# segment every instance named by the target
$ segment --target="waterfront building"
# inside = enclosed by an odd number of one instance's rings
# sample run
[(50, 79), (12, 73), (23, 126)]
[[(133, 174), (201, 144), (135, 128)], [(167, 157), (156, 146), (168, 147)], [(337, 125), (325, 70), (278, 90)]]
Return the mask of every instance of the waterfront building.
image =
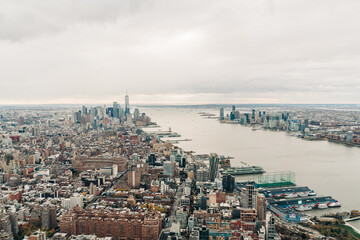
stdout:
[(348, 143), (352, 143), (353, 137), (353, 132), (352, 131), (348, 131), (346, 135), (346, 142)]
[(230, 114), (230, 120), (233, 120), (231, 121), (235, 120), (235, 108), (236, 110), (235, 106), (232, 106), (232, 110)]
[(249, 124), (250, 122), (250, 120), (249, 113), (244, 113), (245, 120), (245, 124)]
[(220, 108), (220, 120), (224, 120), (224, 108)]
[(222, 187), (224, 191), (229, 192), (233, 192), (235, 188), (235, 179), (232, 175), (228, 174), (228, 175), (223, 176), (222, 181)]
[(209, 180), (213, 182), (217, 176), (218, 172), (219, 156), (216, 154), (212, 153), (211, 155), (210, 153), (209, 164)]
[(240, 119), (240, 112), (239, 111), (235, 111), (235, 115), (234, 118), (236, 119)]

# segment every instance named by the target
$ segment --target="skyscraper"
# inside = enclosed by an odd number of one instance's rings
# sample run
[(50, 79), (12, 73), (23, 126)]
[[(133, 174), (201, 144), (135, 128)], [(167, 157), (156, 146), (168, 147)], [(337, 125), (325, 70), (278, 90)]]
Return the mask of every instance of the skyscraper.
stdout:
[(235, 188), (235, 178), (231, 175), (228, 174), (228, 175), (223, 176), (222, 181), (222, 186), (224, 191), (229, 192), (233, 192)]
[(213, 182), (215, 179), (217, 175), (218, 171), (219, 158), (217, 154), (212, 153), (210, 156), (209, 163), (209, 180)]
[(87, 115), (88, 112), (86, 107), (84, 106), (82, 106), (82, 113), (83, 115)]
[(235, 118), (235, 106), (232, 106), (232, 110), (230, 114), (230, 120), (234, 120)]
[(118, 118), (120, 117), (120, 106), (117, 102), (113, 102), (113, 117)]
[(224, 108), (220, 108), (220, 120), (224, 120)]
[(134, 118), (135, 122), (139, 120), (140, 114), (139, 109), (136, 108), (134, 111)]
[(125, 116), (129, 113), (130, 113), (129, 97), (126, 92), (125, 101)]

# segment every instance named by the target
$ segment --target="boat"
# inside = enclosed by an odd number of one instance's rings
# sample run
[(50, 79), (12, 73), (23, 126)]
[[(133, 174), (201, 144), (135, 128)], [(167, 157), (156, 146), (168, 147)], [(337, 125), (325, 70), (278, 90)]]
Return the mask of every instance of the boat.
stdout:
[(331, 202), (326, 205), (330, 208), (337, 207), (341, 207), (341, 202), (340, 204), (337, 200), (336, 202)]
[(310, 135), (304, 135), (303, 138), (305, 140), (323, 140), (323, 138), (318, 136)]
[(311, 207), (307, 205), (302, 205), (294, 208), (296, 209), (294, 210), (299, 211), (307, 211), (312, 210), (312, 207)]
[(317, 195), (315, 191), (312, 190), (312, 191), (308, 193), (308, 196), (316, 196)]
[(295, 191), (294, 193), (289, 194), (284, 197), (286, 198), (294, 198), (298, 197), (298, 195)]
[(286, 193), (283, 193), (279, 196), (277, 197), (286, 197)]
[(317, 203), (313, 206), (315, 207), (313, 208), (324, 209), (328, 208), (328, 205), (324, 203)]
[(262, 167), (258, 166), (248, 166), (246, 167), (231, 167), (224, 170), (223, 174), (236, 175), (243, 175), (258, 174), (265, 173), (265, 172)]
[(298, 195), (300, 197), (306, 197), (310, 194), (309, 193), (305, 191), (303, 192), (299, 192)]

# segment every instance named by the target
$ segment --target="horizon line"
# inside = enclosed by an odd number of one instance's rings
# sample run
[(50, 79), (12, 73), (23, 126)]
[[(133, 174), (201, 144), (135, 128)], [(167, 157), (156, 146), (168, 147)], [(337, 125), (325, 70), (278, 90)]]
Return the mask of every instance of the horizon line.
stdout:
[[(132, 106), (196, 106), (219, 105), (217, 106), (226, 105), (360, 105), (360, 103), (133, 103)], [(105, 105), (109, 106), (113, 104), (114, 103), (10, 103), (8, 104), (0, 104), (0, 106), (40, 106), (61, 105), (70, 105), (68, 106), (74, 105), (78, 106), (79, 105), (95, 105), (99, 106), (101, 105)]]

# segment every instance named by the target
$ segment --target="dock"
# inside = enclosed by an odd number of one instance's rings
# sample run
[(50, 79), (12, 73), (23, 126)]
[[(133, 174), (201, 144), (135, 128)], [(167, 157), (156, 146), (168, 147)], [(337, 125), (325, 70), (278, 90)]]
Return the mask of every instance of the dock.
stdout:
[(359, 216), (357, 217), (356, 217), (344, 219), (345, 222), (348, 222), (360, 220), (360, 216)]
[(181, 137), (181, 135), (175, 132), (173, 132), (170, 130), (168, 131), (162, 131), (148, 132), (148, 134), (150, 134), (152, 136), (156, 136), (160, 138), (167, 137)]
[(192, 139), (180, 139), (176, 140), (166, 140), (166, 142), (174, 144), (176, 144), (183, 141), (192, 141)]
[[(337, 200), (329, 196), (317, 196), (315, 192), (306, 186), (297, 186), (296, 185), (292, 186), (271, 188), (258, 188), (259, 193), (263, 193), (266, 199), (269, 204), (270, 211), (283, 220), (289, 222), (302, 222), (307, 221), (308, 217), (302, 211), (313, 210), (319, 210), (326, 209), (331, 207), (330, 203), (337, 203)], [(303, 210), (297, 209), (305, 206), (310, 208)], [(331, 206), (334, 207), (340, 207), (341, 203), (339, 206)], [(318, 207), (321, 203), (322, 207)]]
[(318, 203), (326, 203), (333, 202), (337, 201), (330, 196), (308, 196), (306, 197), (287, 198), (279, 199), (268, 199), (269, 204), (275, 204), (279, 206), (280, 207), (284, 208), (302, 205), (306, 204), (307, 205), (312, 206), (317, 204)]

